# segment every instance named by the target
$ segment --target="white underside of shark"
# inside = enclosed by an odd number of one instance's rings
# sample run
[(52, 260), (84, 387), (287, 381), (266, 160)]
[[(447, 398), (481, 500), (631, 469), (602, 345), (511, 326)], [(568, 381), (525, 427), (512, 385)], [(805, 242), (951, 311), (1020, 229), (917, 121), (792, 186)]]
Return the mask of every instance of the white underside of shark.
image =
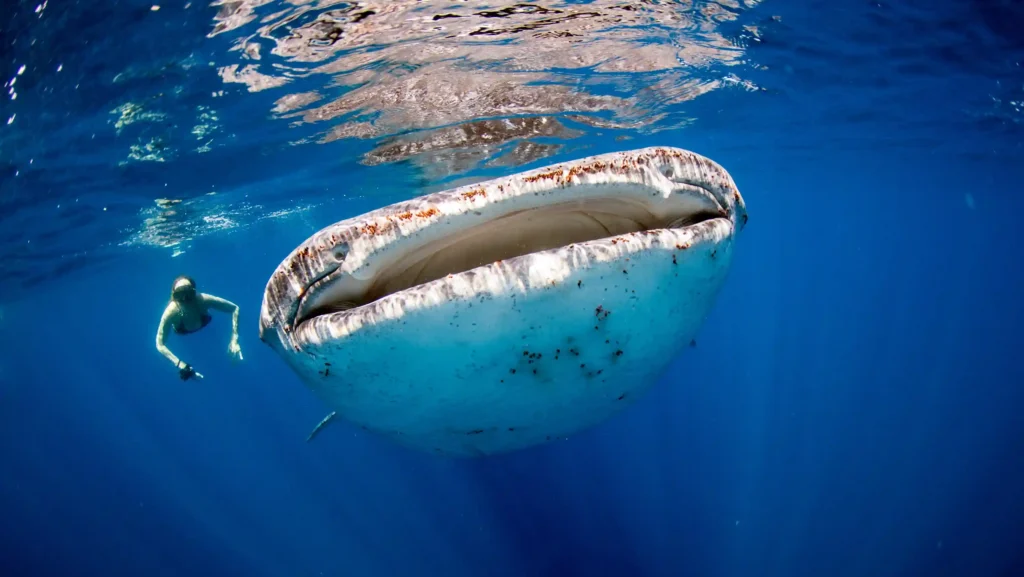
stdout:
[(484, 456), (522, 449), (571, 435), (601, 423), (641, 397), (696, 335), (726, 279), (737, 235), (747, 221), (746, 206), (730, 175), (718, 163), (686, 150), (658, 147), (588, 157), (412, 199), (336, 223), (311, 236), (282, 262), (268, 282), (261, 311), (260, 335), (334, 412), (313, 433), (336, 416), (411, 448), (448, 456)]

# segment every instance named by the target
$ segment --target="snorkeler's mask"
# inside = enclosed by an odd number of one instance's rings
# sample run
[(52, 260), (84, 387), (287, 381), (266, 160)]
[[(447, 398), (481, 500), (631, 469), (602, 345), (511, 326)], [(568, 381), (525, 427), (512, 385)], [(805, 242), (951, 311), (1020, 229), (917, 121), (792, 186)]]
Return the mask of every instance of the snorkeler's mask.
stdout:
[(181, 279), (172, 287), (172, 298), (179, 302), (188, 302), (192, 300), (196, 297), (196, 286), (188, 279)]

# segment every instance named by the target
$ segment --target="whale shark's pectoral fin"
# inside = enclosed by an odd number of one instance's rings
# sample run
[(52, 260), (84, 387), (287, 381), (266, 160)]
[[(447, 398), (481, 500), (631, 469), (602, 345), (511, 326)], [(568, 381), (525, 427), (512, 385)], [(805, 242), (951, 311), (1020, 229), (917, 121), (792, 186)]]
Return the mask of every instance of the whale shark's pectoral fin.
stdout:
[(323, 420), (321, 420), (308, 436), (306, 440), (308, 442), (312, 440), (336, 415), (336, 411), (332, 411), (331, 413), (326, 416)]

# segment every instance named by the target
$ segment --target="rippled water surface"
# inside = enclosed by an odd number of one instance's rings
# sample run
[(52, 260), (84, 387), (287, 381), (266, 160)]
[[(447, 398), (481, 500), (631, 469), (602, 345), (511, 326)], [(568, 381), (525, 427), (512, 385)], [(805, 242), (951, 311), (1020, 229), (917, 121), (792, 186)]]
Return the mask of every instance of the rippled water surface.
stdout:
[(13, 2), (5, 18), (3, 71), (8, 97), (2, 101), (2, 266), (7, 294), (140, 248), (159, 247), (182, 252), (196, 236), (235, 230), (267, 218), (295, 218), (331, 197), (371, 195), (385, 183), (408, 182), (412, 192), (592, 152), (657, 143), (687, 146), (716, 138), (723, 149), (755, 151), (764, 146), (811, 151), (825, 145), (838, 151), (869, 147), (962, 149), (967, 154), (1018, 155), (1024, 93), (1020, 63), (1020, 6), (1011, 2), (941, 4), (795, 1), (494, 3), (394, 1), (366, 2), (237, 0), (212, 2), (81, 2), (66, 4)]

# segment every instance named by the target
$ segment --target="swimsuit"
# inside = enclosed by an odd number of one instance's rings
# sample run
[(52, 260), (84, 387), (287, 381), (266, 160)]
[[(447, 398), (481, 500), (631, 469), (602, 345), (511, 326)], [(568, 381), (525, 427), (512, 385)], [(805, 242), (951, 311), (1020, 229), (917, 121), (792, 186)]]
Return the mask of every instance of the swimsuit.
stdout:
[(180, 318), (174, 325), (174, 331), (179, 334), (187, 334), (196, 332), (202, 328), (208, 325), (211, 320), (212, 320), (212, 316), (208, 313), (204, 312), (201, 318), (201, 326), (194, 330), (186, 330)]

